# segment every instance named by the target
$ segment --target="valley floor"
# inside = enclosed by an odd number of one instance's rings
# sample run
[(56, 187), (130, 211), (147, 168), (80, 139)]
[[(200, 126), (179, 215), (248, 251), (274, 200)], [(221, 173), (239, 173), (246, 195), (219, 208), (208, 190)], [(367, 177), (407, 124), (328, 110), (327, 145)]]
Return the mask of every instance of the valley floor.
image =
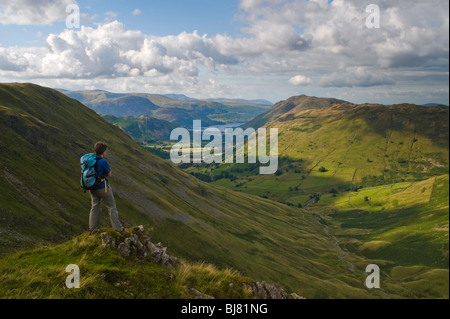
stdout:
[(333, 239), (334, 243), (349, 265), (349, 270), (364, 274), (365, 267), (370, 263), (379, 264), (382, 274), (382, 288), (387, 296), (400, 296), (408, 298), (449, 298), (449, 236), (448, 227), (449, 223), (448, 174), (419, 182), (411, 183), (401, 183), (361, 189), (356, 192), (323, 195), (317, 204), (312, 199), (307, 209), (315, 213), (322, 222), (324, 229)]

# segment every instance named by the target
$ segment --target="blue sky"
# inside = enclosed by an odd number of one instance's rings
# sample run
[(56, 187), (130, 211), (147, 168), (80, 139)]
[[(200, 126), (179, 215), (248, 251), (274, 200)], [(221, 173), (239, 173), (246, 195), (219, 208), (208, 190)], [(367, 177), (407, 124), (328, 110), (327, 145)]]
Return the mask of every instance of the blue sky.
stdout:
[[(88, 24), (101, 23), (112, 20), (110, 12), (114, 18), (126, 24), (128, 28), (141, 31), (145, 33), (162, 36), (180, 33), (184, 31), (191, 32), (195, 30), (202, 34), (208, 34), (227, 33), (232, 35), (237, 33), (242, 24), (235, 17), (238, 10), (239, 0), (233, 0), (222, 1), (208, 0), (140, 1), (136, 0), (120, 1), (89, 1), (78, 1), (81, 13), (88, 15), (92, 20)], [(10, 24), (1, 26), (0, 43), (4, 46), (45, 44), (46, 39), (45, 34), (61, 32), (66, 27), (65, 22), (55, 22), (50, 25), (20, 25)]]
[[(449, 104), (448, 80), (449, 76), (449, 2), (445, 0), (251, 0), (173, 0), (159, 1), (115, 0), (111, 1), (81, 0), (0, 0), (0, 82), (32, 82), (48, 86), (73, 90), (88, 89), (101, 89), (118, 92), (180, 93), (200, 98), (221, 97), (254, 99), (261, 98), (275, 102), (300, 94), (340, 98), (356, 103), (373, 102), (388, 104), (406, 102), (421, 104), (431, 102)], [(81, 13), (81, 28), (67, 28), (65, 7), (70, 4), (77, 4)], [(368, 28), (366, 22), (372, 13), (365, 10), (372, 2), (379, 7), (380, 28)]]
[[(88, 1), (86, 12), (91, 15), (106, 12), (114, 12), (118, 14), (117, 19), (124, 22), (129, 29), (138, 29), (148, 34), (152, 34), (162, 36), (181, 33), (182, 31), (192, 32), (197, 29), (201, 34), (207, 33), (212, 34), (223, 33), (225, 32), (235, 34), (237, 25), (233, 20), (240, 1), (234, 0), (220, 1), (200, 0), (152, 1), (135, 1)], [(133, 13), (137, 8), (141, 13), (133, 15)]]

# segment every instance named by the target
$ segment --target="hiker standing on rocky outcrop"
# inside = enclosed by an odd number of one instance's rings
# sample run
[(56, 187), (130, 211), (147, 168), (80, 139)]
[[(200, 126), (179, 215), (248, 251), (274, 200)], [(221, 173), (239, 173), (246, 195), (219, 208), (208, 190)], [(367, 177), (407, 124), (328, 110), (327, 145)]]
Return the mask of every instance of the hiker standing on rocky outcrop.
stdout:
[(119, 216), (115, 200), (112, 189), (108, 182), (107, 177), (111, 177), (112, 173), (108, 163), (105, 157), (107, 153), (108, 145), (102, 142), (95, 143), (94, 149), (96, 157), (96, 173), (100, 183), (90, 190), (92, 207), (90, 212), (89, 227), (90, 234), (95, 234), (98, 230), (102, 209), (102, 200), (103, 200), (108, 210), (112, 227), (119, 232), (124, 232), (125, 230), (119, 219)]

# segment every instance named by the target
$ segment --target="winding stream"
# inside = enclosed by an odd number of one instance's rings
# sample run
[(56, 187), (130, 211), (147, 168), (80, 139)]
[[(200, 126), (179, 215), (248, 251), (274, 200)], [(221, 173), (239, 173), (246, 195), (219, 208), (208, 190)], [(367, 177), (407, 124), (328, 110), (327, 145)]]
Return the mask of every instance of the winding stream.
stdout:
[[(348, 270), (355, 273), (360, 273), (366, 277), (369, 275), (363, 271), (356, 270), (354, 264), (346, 259), (350, 254), (339, 246), (340, 239), (334, 235), (329, 232), (329, 226), (323, 223), (321, 216), (316, 213), (310, 209), (310, 205), (314, 203), (314, 199), (305, 204), (304, 209), (311, 213), (317, 220), (318, 223), (323, 226), (323, 230), (329, 237), (333, 238), (335, 242), (333, 244), (341, 254), (337, 256), (341, 261), (349, 265)], [(392, 299), (390, 294), (381, 289), (375, 288), (373, 289), (385, 295), (388, 299)], [(366, 287), (364, 280), (363, 286)]]

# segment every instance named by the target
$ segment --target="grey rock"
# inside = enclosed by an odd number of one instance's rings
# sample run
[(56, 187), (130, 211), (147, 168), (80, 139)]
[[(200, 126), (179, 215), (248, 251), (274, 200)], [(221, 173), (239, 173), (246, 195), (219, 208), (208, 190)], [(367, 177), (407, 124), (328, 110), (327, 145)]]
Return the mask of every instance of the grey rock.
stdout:
[(167, 247), (164, 247), (161, 243), (155, 244), (152, 243), (151, 239), (144, 235), (144, 226), (139, 226), (130, 236), (124, 239), (124, 238), (120, 236), (114, 237), (105, 232), (100, 235), (102, 241), (102, 245), (110, 249), (115, 249), (124, 257), (135, 256), (136, 259), (143, 261), (148, 260), (152, 262), (161, 264), (163, 267), (170, 268), (175, 266), (178, 262), (177, 258), (168, 254), (167, 253)]
[(137, 240), (136, 245), (138, 249), (139, 250), (145, 249), (143, 248), (146, 247), (142, 244), (140, 240)]
[(138, 236), (136, 234), (132, 234), (129, 238), (130, 242), (135, 245), (137, 245), (137, 243), (139, 240)]
[(192, 296), (192, 299), (213, 299), (215, 298), (206, 294), (201, 293), (201, 292), (194, 288), (190, 288), (189, 291)]
[(162, 254), (162, 250), (158, 247), (155, 245), (151, 243), (147, 246), (149, 246), (149, 251), (151, 255), (158, 255)]
[(282, 288), (275, 284), (264, 282), (262, 283), (263, 287), (269, 297), (269, 299), (288, 299), (288, 295)]
[(102, 241), (102, 245), (107, 248), (110, 248), (110, 244), (111, 238), (106, 232), (102, 232), (104, 233), (101, 233), (100, 237)]
[(281, 287), (277, 285), (263, 281), (261, 282), (257, 282), (253, 284), (248, 285), (244, 283), (244, 287), (252, 291), (258, 298), (263, 299), (302, 299), (301, 297), (295, 294), (288, 295)]
[(147, 248), (150, 253), (154, 253), (152, 252), (155, 251), (156, 247), (151, 241), (149, 238), (147, 241), (146, 239), (146, 244)]
[(161, 263), (163, 266), (166, 265), (166, 264), (169, 260), (170, 256), (164, 252), (161, 255)]
[(151, 257), (151, 261), (155, 263), (160, 263), (162, 255), (161, 257), (161, 254), (152, 254)]
[(130, 246), (125, 243), (120, 243), (118, 247), (118, 250), (120, 254), (124, 257), (129, 257), (131, 252), (129, 247)]
[(170, 256), (168, 263), (168, 267), (170, 268), (174, 266), (178, 263), (178, 258), (174, 257), (175, 256)]

